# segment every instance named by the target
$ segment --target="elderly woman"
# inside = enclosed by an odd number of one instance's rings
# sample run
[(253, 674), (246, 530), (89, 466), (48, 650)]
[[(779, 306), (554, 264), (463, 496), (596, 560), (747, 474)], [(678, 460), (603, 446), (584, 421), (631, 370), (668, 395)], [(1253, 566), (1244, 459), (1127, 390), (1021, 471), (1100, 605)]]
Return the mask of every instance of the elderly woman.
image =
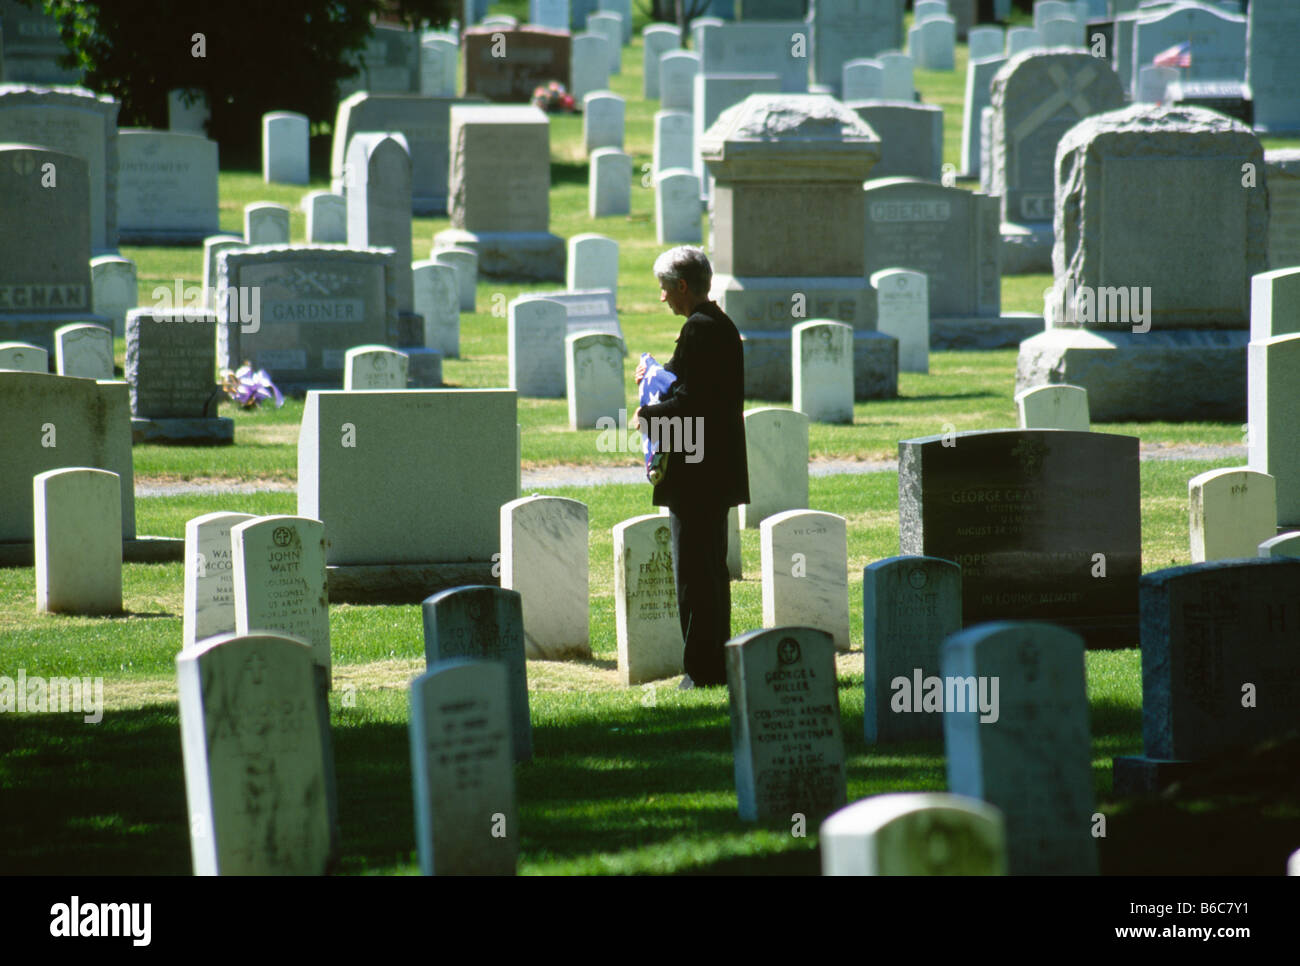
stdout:
[[(653, 267), (661, 288), (660, 298), (676, 315), (685, 316), (672, 359), (663, 367), (677, 376), (666, 399), (637, 409), (635, 420), (645, 419), (655, 431), (662, 452), (669, 453), (666, 472), (653, 491), (653, 504), (669, 508), (673, 567), (681, 625), (685, 643), (683, 688), (726, 684), (725, 643), (731, 637), (729, 576), (726, 563), (729, 508), (749, 501), (748, 478), (743, 416), (743, 359), (740, 335), (733, 322), (708, 296), (713, 268), (702, 249), (684, 246), (661, 253)], [(635, 372), (638, 384), (646, 374), (643, 364)]]

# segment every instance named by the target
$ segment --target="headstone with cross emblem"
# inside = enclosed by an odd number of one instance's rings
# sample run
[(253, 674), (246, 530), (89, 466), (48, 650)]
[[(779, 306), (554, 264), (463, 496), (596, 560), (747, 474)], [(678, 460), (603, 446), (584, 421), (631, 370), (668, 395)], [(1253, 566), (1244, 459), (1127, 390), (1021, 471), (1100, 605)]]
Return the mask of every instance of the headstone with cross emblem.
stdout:
[(842, 808), (822, 823), (819, 838), (823, 875), (1005, 875), (1006, 859), (1005, 825), (1000, 810), (974, 798), (941, 793), (896, 793), (872, 796)]
[(421, 868), (424, 875), (514, 875), (521, 836), (516, 812), (510, 725), (511, 709), (506, 668), (494, 662), (457, 659), (432, 663), (428, 671), (411, 682), (409, 728), (417, 839)]
[(342, 386), (346, 350), (361, 344), (397, 345), (396, 266), (392, 253), (358, 249), (268, 246), (222, 252), (218, 257), (218, 284), (216, 302), (218, 318), (217, 355), (218, 367), (236, 369), (247, 359), (255, 369), (266, 369), (281, 390), (292, 391), (321, 387), (336, 389)]
[(945, 681), (944, 742), (949, 791), (983, 800), (1001, 811), (1005, 820), (1008, 875), (1087, 875), (1099, 872), (1093, 821), (1095, 803), (1083, 640), (1064, 628), (1037, 622), (1001, 622), (969, 628), (947, 639), (941, 648), (941, 673)]
[(198, 875), (324, 874), (331, 865), (336, 843), (332, 753), (328, 735), (328, 710), (317, 688), (310, 649), (300, 641), (271, 633), (221, 634), (184, 651), (177, 657), (178, 694), (184, 767), (194, 873)]
[[(1016, 241), (1004, 248), (1003, 272), (1047, 271), (1050, 266), (1055, 185), (1054, 164), (1058, 144), (1067, 131), (1085, 117), (1123, 107), (1125, 94), (1116, 75), (1103, 61), (1084, 52), (1053, 49), (1028, 51), (1013, 57), (996, 73), (991, 86), (994, 113), (992, 137), (992, 193), (1002, 197), (1002, 222), (1026, 227), (1029, 237), (1014, 232)], [(1008, 265), (1008, 247), (1013, 257)]]
[(1142, 577), (1143, 756), (1115, 758), (1115, 792), (1126, 795), (1157, 792), (1171, 782), (1197, 771), (1198, 761), (1241, 751), (1294, 730), (1300, 722), (1300, 648), (1295, 647), (1300, 624), (1300, 558), (1278, 557), (1218, 561), (1156, 571)]
[(964, 626), (995, 620), (1043, 620), (1078, 631), (1091, 646), (1134, 646), (1137, 630), (1137, 582), (1141, 567), (1138, 441), (1136, 437), (1057, 430), (992, 430), (944, 434), (899, 442), (900, 552), (951, 559), (962, 567), (962, 618)]
[(939, 652), (945, 638), (961, 629), (961, 567), (949, 560), (915, 555), (889, 557), (869, 565), (863, 570), (864, 702), (864, 735), (868, 744), (942, 737), (942, 715), (927, 711), (923, 703), (901, 701), (902, 688), (910, 688), (909, 695), (921, 695), (925, 680), (939, 675)]
[(331, 657), (329, 627), (329, 598), (325, 572), (325, 537), (323, 524), (318, 520), (275, 514), (235, 524), (230, 531), (232, 554), (236, 633), (247, 634), (264, 631), (292, 637), (308, 645), (322, 690), (329, 690), (331, 677)]
[(51, 358), (55, 355), (54, 331), (64, 324), (90, 322), (108, 326), (111, 320), (93, 315), (90, 262), (89, 187), (87, 164), (82, 158), (42, 148), (16, 144), (0, 146), (0, 224), (39, 226), (40, 230), (6, 232), (0, 242), (0, 341), (20, 341), (43, 347)]
[(846, 802), (846, 775), (833, 640), (823, 631), (805, 627), (779, 627), (742, 634), (726, 643), (734, 767), (741, 820), (780, 823), (789, 828), (818, 822)]
[[(79, 87), (46, 87), (0, 84), (0, 143), (29, 146), (76, 157), (85, 167), (66, 167), (54, 158), (41, 158), (34, 181), (37, 197), (44, 191), (53, 196), (44, 199), (55, 219), (37, 216), (25, 221), (6, 216), (3, 224), (40, 224), (46, 229), (39, 233), (23, 233), (22, 244), (0, 257), (0, 264), (13, 263), (19, 267), (29, 258), (41, 263), (33, 247), (41, 237), (56, 238), (50, 231), (67, 221), (80, 227), (73, 229), (73, 246), (88, 244), (94, 254), (116, 253), (118, 243), (117, 190), (119, 101)], [(28, 153), (19, 153), (0, 166), (17, 173), (35, 159)], [(10, 190), (0, 191), (4, 204), (10, 203)], [(55, 164), (53, 182), (46, 163)], [(81, 241), (82, 231), (88, 231), (88, 240)], [(78, 212), (74, 218), (68, 211), (75, 208)], [(66, 191), (75, 197), (62, 197)]]
[(676, 597), (670, 529), (666, 517), (654, 514), (635, 517), (621, 522), (613, 528), (615, 571), (615, 602), (619, 676), (624, 685), (634, 685), (682, 673), (684, 645)]
[(406, 353), (383, 346), (356, 346), (348, 350), (345, 357), (345, 390), (384, 390), (407, 389), (409, 358)]
[(425, 655), (427, 668), (431, 671), (441, 662), (456, 659), (482, 660), (502, 664), (506, 671), (505, 684), (514, 759), (521, 762), (531, 759), (533, 750), (521, 597), (519, 591), (484, 585), (466, 585), (438, 592), (425, 599), (422, 604)]

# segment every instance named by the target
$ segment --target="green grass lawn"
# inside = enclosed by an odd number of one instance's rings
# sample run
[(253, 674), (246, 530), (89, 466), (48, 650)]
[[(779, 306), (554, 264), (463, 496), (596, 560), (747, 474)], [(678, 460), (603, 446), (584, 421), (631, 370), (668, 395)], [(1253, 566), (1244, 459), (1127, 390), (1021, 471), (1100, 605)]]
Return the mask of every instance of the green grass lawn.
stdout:
[[(629, 689), (617, 684), (611, 527), (625, 518), (652, 511), (647, 486), (610, 485), (550, 489), (590, 507), (591, 661), (529, 663), (535, 760), (516, 769), (520, 819), (520, 870), (525, 873), (817, 873), (816, 827), (800, 838), (788, 826), (750, 827), (737, 819), (725, 691), (677, 692), (673, 681)], [(32, 568), (0, 569), (0, 674), (102, 676), (108, 712), (92, 727), (73, 715), (0, 714), (0, 873), (186, 873), (190, 868), (174, 669), (181, 634), (182, 566), (178, 564), (124, 566), (125, 615), (110, 620), (37, 615)], [(1132, 649), (1087, 655), (1094, 785), (1109, 828), (1099, 844), (1104, 872), (1278, 872), (1277, 850), (1300, 842), (1300, 801), (1275, 775), (1298, 773), (1294, 745), (1260, 753), (1230, 786), (1208, 785), (1157, 803), (1119, 803), (1111, 798), (1111, 758), (1141, 752), (1140, 655)], [(407, 874), (416, 872), (407, 734), (407, 681), (423, 670), (422, 625), (417, 606), (334, 606), (330, 615), (335, 684), (331, 700), (342, 836), (341, 872)], [(899, 551), (896, 472), (812, 477), (809, 503), (847, 518), (852, 652), (837, 659), (851, 800), (883, 792), (945, 788), (943, 746), (934, 741), (871, 749), (862, 740), (862, 567)], [(214, 510), (295, 513), (296, 443), (303, 402), (290, 399), (282, 409), (234, 410), (236, 446), (225, 448), (141, 446), (134, 451), (137, 486), (184, 480), (264, 483), (265, 491), (229, 496), (201, 491), (136, 500), (138, 533), (181, 537), (186, 519)], [(897, 400), (857, 403), (853, 426), (812, 426), (812, 460), (893, 460), (900, 439), (944, 432), (1014, 426), (1015, 351), (932, 354), (930, 374), (902, 374)], [(635, 188), (630, 216), (591, 219), (586, 214), (586, 165), (577, 115), (551, 119), (551, 229), (562, 237), (595, 230), (620, 242), (619, 315), (631, 349), (667, 357), (679, 325), (657, 300), (652, 192)], [(1193, 475), (1240, 459), (1144, 461), (1141, 472), (1143, 571), (1189, 562), (1186, 483)], [(482, 280), (476, 312), (461, 315), (461, 358), (443, 363), (448, 386), (502, 386), (506, 381), (505, 303), (533, 287)], [(570, 432), (564, 400), (520, 399), (524, 467), (635, 465), (639, 457), (599, 451), (596, 432)], [(224, 170), (220, 182), (222, 231), (241, 232), (243, 205), (265, 199), (289, 206), (294, 241), (305, 240), (300, 195), (328, 185), (326, 157), (316, 143), (311, 186), (264, 185), (257, 171)], [(626, 146), (638, 174), (651, 159), (654, 104), (641, 101), (642, 46), (636, 39), (611, 87), (627, 98)], [(124, 248), (139, 267), (142, 305), (154, 287), (202, 281), (201, 248)], [(967, 49), (960, 45), (954, 73), (917, 72), (924, 99), (944, 106), (944, 161), (957, 165)], [(1096, 424), (1099, 431), (1139, 435), (1148, 446), (1241, 444), (1239, 424)], [(744, 580), (733, 584), (733, 629), (761, 627), (758, 532), (743, 531)], [(1003, 279), (1004, 309), (1040, 312), (1047, 274)], [(423, 259), (448, 219), (415, 218), (414, 255)], [(526, 4), (517, 0), (496, 9), (524, 16)]]

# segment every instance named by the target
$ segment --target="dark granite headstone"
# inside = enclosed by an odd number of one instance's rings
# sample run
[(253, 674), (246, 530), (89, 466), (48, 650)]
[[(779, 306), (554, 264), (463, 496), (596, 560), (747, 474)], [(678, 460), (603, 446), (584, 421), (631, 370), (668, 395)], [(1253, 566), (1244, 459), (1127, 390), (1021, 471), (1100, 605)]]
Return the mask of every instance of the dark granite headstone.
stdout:
[(478, 658), (503, 663), (506, 668), (515, 761), (526, 761), (532, 758), (532, 743), (521, 596), (517, 591), (484, 585), (455, 587), (429, 596), (422, 604), (426, 662), (430, 669), (438, 661), (454, 658)]
[(125, 376), (130, 389), (131, 412), (135, 418), (198, 418), (215, 414), (216, 315), (209, 311), (155, 311), (151, 309), (136, 309), (127, 314)]
[(964, 627), (990, 620), (1044, 620), (1081, 633), (1089, 646), (1133, 646), (1137, 639), (1138, 585), (1141, 563), (1139, 444), (1137, 437), (1055, 430), (990, 430), (899, 441), (900, 552), (953, 560), (962, 567), (962, 617)]
[(727, 666), (735, 776), (740, 818), (744, 820), (790, 823), (795, 815), (803, 815), (807, 822), (815, 823), (846, 803), (846, 777), (833, 642), (829, 633), (805, 627), (781, 627), (748, 632), (727, 642)]
[(1210, 109), (1238, 120), (1249, 126), (1253, 124), (1253, 104), (1249, 87), (1244, 82), (1227, 80), (1197, 81), (1184, 81), (1175, 81), (1167, 88), (1165, 100), (1169, 103)]
[(1115, 758), (1115, 790), (1119, 795), (1156, 791), (1180, 774), (1195, 770), (1191, 763), (1251, 746), (1300, 726), (1300, 558), (1233, 559), (1160, 570), (1141, 578), (1141, 635), (1143, 686), (1143, 741), (1145, 756)]
[(465, 61), (466, 94), (486, 97), (489, 101), (501, 103), (529, 103), (536, 88), (555, 80), (568, 88), (570, 75), (571, 39), (567, 31), (528, 26), (511, 30), (493, 27), (476, 27), (465, 30), (462, 43)]
[(868, 565), (863, 572), (864, 682), (864, 733), (867, 743), (940, 738), (942, 734), (942, 715), (925, 713), (916, 701), (904, 708), (895, 700), (901, 691), (894, 684), (901, 676), (910, 690), (919, 691), (912, 683), (938, 675), (940, 648), (945, 638), (961, 630), (961, 568), (951, 561), (919, 556), (896, 556)]

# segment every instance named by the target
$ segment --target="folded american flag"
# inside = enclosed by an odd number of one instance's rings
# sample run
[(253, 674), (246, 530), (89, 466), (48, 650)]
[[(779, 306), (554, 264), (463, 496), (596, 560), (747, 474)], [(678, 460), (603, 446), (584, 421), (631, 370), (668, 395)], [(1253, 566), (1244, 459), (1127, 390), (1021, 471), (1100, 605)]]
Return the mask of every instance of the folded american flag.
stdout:
[[(656, 360), (648, 353), (643, 353), (640, 360), (645, 366), (645, 374), (639, 386), (639, 406), (645, 406), (657, 404), (663, 401), (676, 379), (675, 375), (658, 364)], [(647, 428), (643, 434), (642, 447), (645, 458), (647, 475), (654, 484), (658, 482), (651, 469), (655, 451)]]
[(1175, 45), (1156, 55), (1152, 62), (1154, 66), (1173, 67), (1191, 67), (1191, 45), (1189, 41)]

